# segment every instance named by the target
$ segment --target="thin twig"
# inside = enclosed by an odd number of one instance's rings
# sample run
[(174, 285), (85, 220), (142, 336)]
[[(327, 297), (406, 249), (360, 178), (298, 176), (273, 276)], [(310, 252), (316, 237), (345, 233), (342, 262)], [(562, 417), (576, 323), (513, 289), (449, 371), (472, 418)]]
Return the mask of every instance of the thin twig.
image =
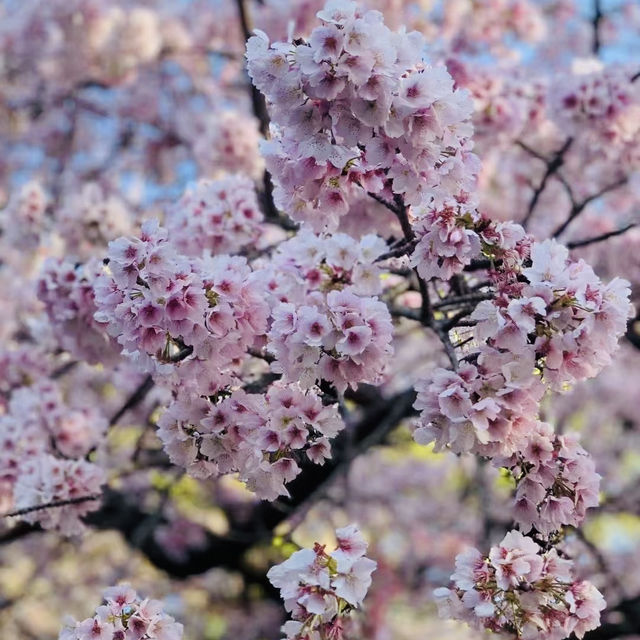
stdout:
[(637, 223), (630, 223), (619, 229), (602, 234), (594, 237), (572, 242), (568, 242), (566, 246), (570, 249), (573, 249), (587, 246), (609, 239), (609, 238), (621, 235), (625, 233), (629, 230), (637, 226)]
[(90, 501), (96, 501), (101, 499), (101, 494), (92, 494), (88, 495), (64, 500), (53, 501), (46, 503), (23, 508), (4, 514), (0, 517), (5, 518), (19, 516), (46, 509), (68, 506)]
[(434, 309), (442, 309), (462, 304), (480, 302), (485, 300), (489, 300), (495, 297), (493, 293), (489, 292), (473, 292), (465, 295), (446, 298), (440, 302), (433, 304)]
[(394, 248), (391, 249), (387, 252), (379, 256), (375, 260), (375, 262), (380, 262), (386, 260), (390, 258), (402, 257), (409, 254), (415, 247), (416, 243), (415, 238), (413, 242), (408, 242), (405, 240), (400, 244)]
[(80, 363), (77, 361), (69, 361), (56, 369), (52, 372), (50, 377), (53, 379), (58, 379), (64, 376)]
[(545, 188), (549, 178), (560, 169), (564, 162), (564, 157), (573, 142), (573, 138), (569, 137), (560, 149), (556, 152), (551, 160), (546, 161), (547, 165), (546, 170), (537, 188), (534, 189), (534, 192), (529, 204), (527, 212), (522, 222), (522, 226), (526, 228), (538, 201)]
[(458, 322), (463, 318), (473, 313), (474, 308), (466, 308), (458, 311), (451, 317), (447, 319), (441, 323), (442, 328), (447, 332), (458, 326)]
[(135, 407), (142, 401), (153, 387), (154, 383), (151, 375), (147, 375), (142, 382), (134, 391), (120, 408), (112, 417), (109, 422), (109, 426), (114, 426), (123, 416), (126, 412)]
[(624, 185), (628, 182), (628, 178), (624, 177), (615, 181), (596, 192), (588, 196), (578, 203), (574, 203), (569, 215), (565, 221), (556, 228), (551, 237), (557, 237), (562, 234), (573, 220), (584, 211), (587, 205), (604, 195)]

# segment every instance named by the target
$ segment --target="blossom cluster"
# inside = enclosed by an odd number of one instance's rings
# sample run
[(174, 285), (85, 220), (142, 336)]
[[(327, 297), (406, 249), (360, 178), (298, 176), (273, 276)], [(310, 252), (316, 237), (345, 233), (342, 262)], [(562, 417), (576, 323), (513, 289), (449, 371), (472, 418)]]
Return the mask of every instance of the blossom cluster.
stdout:
[(514, 517), (525, 534), (533, 528), (544, 536), (566, 525), (578, 526), (583, 522), (588, 508), (597, 506), (599, 502), (600, 475), (596, 473), (594, 460), (579, 444), (576, 434), (555, 435), (551, 425), (538, 421), (534, 432), (528, 436), (525, 449), (516, 457), (517, 463), (510, 469), (517, 482), (514, 509)]
[(531, 0), (484, 0), (476, 5), (471, 4), (463, 0), (449, 0), (443, 8), (443, 28), (445, 37), (451, 40), (450, 46), (453, 51), (464, 53), (478, 53), (487, 47), (494, 53), (501, 53), (513, 38), (517, 42), (524, 41), (529, 43), (538, 41), (545, 36), (548, 27), (543, 6)]
[(57, 640), (181, 640), (183, 636), (183, 626), (163, 611), (163, 605), (161, 601), (141, 597), (127, 584), (106, 588), (103, 595), (105, 603), (97, 608), (94, 616), (78, 622), (69, 616), (66, 620)]
[(328, 293), (322, 307), (308, 305), (296, 306), (290, 303), (283, 303), (275, 308), (273, 324), (269, 333), (268, 349), (277, 357), (272, 366), (273, 370), (283, 374), (285, 380), (297, 380), (307, 388), (320, 379), (331, 382), (340, 393), (350, 386), (354, 389), (359, 382), (379, 383), (382, 379), (387, 361), (392, 352), (391, 344), (393, 329), (387, 306), (375, 298), (359, 296), (348, 289), (340, 291), (335, 290)]
[(281, 495), (288, 495), (286, 483), (291, 482), (301, 471), (298, 464), (303, 457), (320, 465), (331, 455), (330, 440), (345, 427), (335, 405), (324, 406), (319, 396), (312, 391), (304, 392), (298, 385), (275, 382), (264, 394), (250, 394), (238, 389), (214, 404), (205, 398), (173, 402), (159, 420), (158, 434), (172, 462), (185, 468), (191, 475), (202, 478), (235, 472), (260, 499), (274, 500)]
[(95, 259), (91, 259), (82, 264), (75, 263), (69, 259), (59, 259), (50, 257), (46, 260), (41, 270), (37, 286), (38, 298), (44, 305), (54, 335), (61, 347), (77, 358), (93, 363), (110, 364), (117, 355), (117, 344), (109, 335), (105, 324), (97, 321), (94, 317), (96, 310), (93, 285), (95, 280), (102, 272), (102, 263)]
[(595, 62), (591, 65), (562, 76), (562, 82), (558, 81), (550, 89), (550, 106), (553, 119), (562, 130), (574, 135), (585, 132), (601, 150), (614, 149), (625, 143), (637, 142), (640, 131), (638, 120), (640, 113), (640, 89), (636, 83), (629, 81), (635, 70), (616, 65), (605, 67)]
[(497, 222), (489, 220), (475, 209), (472, 196), (466, 201), (446, 200), (438, 206), (431, 204), (413, 208), (413, 221), (412, 230), (415, 235), (416, 243), (410, 258), (412, 266), (416, 267), (419, 275), (427, 280), (437, 278), (445, 281), (458, 274), (475, 258), (488, 257), (494, 261), (499, 259), (503, 265), (500, 271), (492, 273), (494, 277), (509, 278), (521, 266), (523, 259), (529, 255), (531, 239), (520, 225), (510, 222)]
[(348, 288), (358, 295), (375, 296), (382, 292), (382, 277), (384, 270), (377, 261), (387, 250), (386, 241), (374, 234), (367, 234), (356, 240), (346, 233), (316, 234), (303, 227), (294, 237), (279, 244), (270, 260), (255, 262), (262, 284), (272, 303), (285, 302), (304, 304), (310, 299), (316, 299), (319, 293)]
[(209, 252), (215, 254), (232, 253), (252, 245), (259, 238), (263, 216), (258, 204), (254, 184), (247, 176), (235, 175), (216, 180), (203, 179), (188, 186), (184, 194), (171, 209), (167, 218), (167, 228), (171, 241), (182, 254), (197, 257)]
[[(515, 507), (516, 517), (523, 526), (548, 534), (564, 525), (582, 523), (586, 508), (597, 505), (599, 477), (589, 456), (574, 441), (554, 436), (552, 428), (537, 419), (540, 402), (547, 389), (565, 391), (568, 386), (594, 376), (609, 363), (626, 328), (630, 311), (628, 282), (618, 279), (604, 285), (583, 260), (570, 260), (567, 248), (554, 241), (513, 243), (510, 251), (497, 254), (487, 242), (495, 235), (496, 227), (488, 226), (481, 234), (484, 253), (501, 259), (501, 266), (494, 272), (495, 298), (481, 301), (470, 316), (476, 323), (473, 333), (476, 345), (469, 350), (457, 372), (437, 368), (429, 378), (418, 382), (415, 407), (421, 412), (414, 438), (421, 443), (435, 442), (438, 449), (448, 447), (456, 453), (471, 452), (492, 458), (495, 465), (509, 467), (520, 480)], [(524, 236), (512, 233), (519, 228), (512, 224), (509, 228), (511, 240)]]
[(271, 367), (290, 381), (298, 381), (307, 389), (321, 379), (333, 383), (339, 391), (344, 391), (348, 385), (354, 387), (360, 382), (380, 382), (391, 351), (393, 327), (387, 307), (374, 295), (381, 292), (382, 268), (375, 262), (386, 250), (386, 242), (371, 233), (357, 241), (346, 234), (316, 235), (304, 229), (293, 238), (281, 244), (270, 261), (261, 263), (259, 279), (271, 298), (273, 320), (268, 335), (268, 349), (277, 358)]
[(25, 381), (33, 381), (46, 377), (52, 373), (52, 364), (46, 357), (46, 352), (40, 345), (24, 344), (17, 348), (6, 349), (0, 350), (0, 370), (2, 374), (0, 378), (0, 411), (6, 412), (6, 406), (13, 390), (25, 385)]
[(455, 587), (437, 589), (435, 593), (441, 615), (465, 621), (480, 629), (484, 628), (528, 640), (562, 640), (573, 633), (579, 638), (599, 625), (600, 613), (606, 604), (600, 592), (590, 582), (572, 579), (573, 562), (559, 556), (554, 548), (546, 552), (533, 540), (516, 531), (509, 531), (499, 545), (492, 547), (486, 558), (474, 547), (456, 557), (456, 571), (451, 577)]
[[(11, 395), (6, 411), (0, 418), (0, 502), (10, 510), (28, 509), (50, 503), (97, 495), (105, 479), (103, 470), (95, 464), (82, 459), (88, 452), (99, 444), (107, 428), (106, 420), (100, 413), (89, 407), (69, 407), (63, 400), (60, 388), (52, 381), (45, 380), (31, 386), (15, 389)], [(96, 499), (49, 509), (40, 509), (21, 516), (28, 522), (38, 522), (45, 528), (55, 528), (68, 535), (80, 532), (83, 528), (80, 518), (99, 506)]]
[(480, 217), (474, 209), (465, 207), (455, 202), (446, 202), (438, 207), (430, 206), (416, 212), (416, 219), (413, 229), (418, 241), (411, 257), (411, 265), (416, 267), (420, 276), (428, 281), (434, 278), (446, 280), (459, 273), (480, 253), (481, 245), (480, 237), (473, 228)]
[(167, 382), (207, 396), (234, 381), (234, 374), (256, 337), (265, 333), (269, 308), (253, 285), (253, 274), (245, 258), (225, 255), (193, 258), (180, 254), (169, 240), (168, 232), (154, 220), (143, 223), (141, 238), (120, 238), (109, 244), (109, 263), (94, 285), (97, 321), (108, 325), (108, 330), (123, 347), (123, 352)]
[(132, 232), (132, 213), (123, 200), (115, 194), (110, 192), (98, 183), (94, 182), (84, 183), (78, 193), (70, 194), (56, 212), (56, 231), (64, 240), (69, 252), (81, 259), (96, 255), (104, 249), (109, 241)]
[(308, 42), (270, 43), (265, 33), (257, 32), (247, 44), (248, 69), (256, 87), (266, 95), (273, 123), (273, 139), (262, 146), (267, 165), (274, 178), (276, 204), (297, 221), (308, 221), (315, 230), (335, 230), (341, 217), (346, 214), (352, 201), (364, 191), (387, 195), (400, 194), (408, 205), (473, 191), (475, 159), (469, 148), (471, 103), (466, 91), (454, 91), (452, 78), (443, 67), (430, 67), (421, 62), (425, 41), (419, 33), (391, 32), (378, 11), (363, 11), (353, 2), (332, 1), (317, 14), (322, 24), (312, 31)]
[[(494, 68), (490, 70), (479, 65), (472, 65), (459, 57), (447, 59), (447, 68), (458, 85), (470, 91), (474, 104), (474, 140), (484, 142), (493, 145), (497, 143), (505, 147), (517, 137), (529, 132), (534, 125), (539, 127), (545, 120), (547, 113), (548, 89), (546, 79), (542, 77), (531, 77), (529, 69), (526, 74), (516, 74), (512, 68), (508, 73)], [(482, 163), (487, 161), (485, 156)]]
[(48, 195), (37, 181), (30, 181), (22, 186), (11, 198), (0, 217), (0, 228), (8, 244), (15, 249), (31, 251), (38, 247), (46, 223), (45, 214), (49, 201)]
[(287, 640), (326, 640), (342, 638), (345, 620), (350, 612), (360, 606), (371, 584), (371, 575), (377, 566), (376, 562), (366, 557), (367, 544), (357, 527), (353, 524), (336, 530), (337, 549), (328, 553), (325, 545), (316, 543), (313, 549), (302, 549), (293, 553), (289, 559), (271, 568), (267, 575), (271, 583), (279, 589), (287, 611), (293, 616), (282, 628)]
[[(477, 323), (473, 333), (479, 348), (466, 355), (467, 360), (475, 360), (475, 364), (467, 363), (456, 373), (441, 369), (436, 370), (430, 380), (419, 382), (416, 407), (423, 411), (417, 437), (422, 441), (436, 440), (440, 447), (451, 444), (455, 451), (474, 451), (489, 455), (509, 455), (518, 450), (534, 427), (538, 404), (547, 386), (562, 391), (568, 385), (594, 376), (610, 362), (620, 337), (625, 331), (630, 309), (628, 283), (620, 278), (604, 285), (585, 262), (569, 260), (568, 250), (553, 239), (531, 245), (530, 255), (511, 263), (503, 254), (503, 265), (496, 279), (498, 290), (496, 299), (481, 301), (471, 316)], [(484, 446), (494, 442), (489, 450)]]
[(14, 489), (14, 505), (16, 510), (28, 509), (51, 503), (52, 507), (22, 514), (21, 518), (27, 522), (40, 524), (44, 529), (56, 529), (63, 535), (74, 535), (84, 532), (84, 526), (80, 519), (99, 507), (101, 488), (105, 481), (104, 471), (98, 466), (84, 460), (75, 460), (61, 459), (49, 454), (44, 454), (28, 460), (22, 465)]
[(540, 401), (546, 389), (534, 373), (535, 363), (530, 353), (516, 359), (510, 354), (486, 347), (479, 351), (476, 364), (467, 363), (460, 366), (456, 373), (439, 367), (427, 378), (416, 383), (417, 397), (414, 407), (421, 412), (414, 437), (418, 443), (427, 444), (434, 441), (438, 450), (448, 447), (456, 453), (472, 452), (479, 455), (508, 457), (521, 449), (529, 434), (534, 430)]
[(222, 172), (243, 174), (257, 180), (264, 168), (264, 162), (259, 153), (259, 145), (260, 137), (256, 118), (246, 116), (236, 111), (225, 110), (221, 112), (217, 111), (209, 114), (198, 129), (193, 149), (195, 158), (205, 175), (215, 175)]
[(502, 289), (495, 300), (482, 301), (471, 317), (478, 321), (475, 332), (477, 340), (518, 356), (532, 350), (545, 382), (557, 390), (562, 390), (568, 385), (593, 377), (611, 361), (611, 357), (617, 348), (619, 338), (624, 334), (632, 308), (629, 302), (630, 290), (628, 281), (616, 278), (605, 286), (585, 261), (570, 259), (568, 249), (553, 239), (532, 244), (529, 265), (521, 269), (519, 282)]

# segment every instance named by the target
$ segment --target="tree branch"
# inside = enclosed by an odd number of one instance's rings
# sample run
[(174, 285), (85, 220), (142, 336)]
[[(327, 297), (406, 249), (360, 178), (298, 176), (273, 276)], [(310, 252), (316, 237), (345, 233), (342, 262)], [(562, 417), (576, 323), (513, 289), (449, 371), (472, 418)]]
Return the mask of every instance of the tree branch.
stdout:
[(567, 243), (567, 247), (570, 249), (574, 249), (587, 246), (604, 241), (612, 237), (619, 236), (638, 225), (635, 223), (629, 223), (622, 228), (589, 238), (577, 241)]
[(143, 401), (146, 396), (153, 387), (154, 383), (151, 375), (147, 375), (142, 382), (134, 391), (120, 408), (112, 417), (109, 422), (109, 426), (115, 426), (127, 411), (134, 408)]
[[(539, 199), (545, 188), (548, 180), (563, 164), (565, 155), (573, 143), (573, 138), (569, 137), (560, 149), (556, 152), (551, 160), (544, 160), (547, 164), (545, 172), (537, 188), (534, 189), (534, 192), (529, 204), (527, 212), (522, 222), (522, 226), (526, 229), (529, 221), (533, 213)], [(540, 155), (524, 146), (522, 142), (518, 144), (540, 159), (543, 159)]]
[(601, 0), (594, 0), (594, 14), (592, 19), (593, 31), (592, 52), (596, 57), (599, 53), (601, 48), (601, 37), (600, 30), (601, 22), (604, 16), (602, 11)]
[(552, 237), (557, 237), (563, 233), (569, 225), (585, 208), (590, 203), (604, 195), (622, 186), (627, 183), (628, 178), (624, 177), (604, 187), (597, 192), (587, 197), (578, 203), (573, 203), (572, 208), (568, 217), (562, 224), (558, 226), (552, 234)]
[(333, 441), (334, 457), (322, 465), (305, 464), (299, 476), (288, 485), (290, 497), (273, 503), (263, 502), (257, 503), (247, 519), (235, 526), (231, 534), (225, 537), (208, 534), (206, 544), (201, 548), (188, 549), (186, 559), (178, 559), (168, 554), (153, 536), (154, 527), (148, 527), (149, 517), (158, 517), (144, 512), (139, 504), (124, 494), (110, 490), (105, 491), (102, 509), (89, 515), (86, 520), (92, 526), (99, 529), (118, 529), (131, 545), (141, 550), (154, 565), (179, 578), (203, 573), (214, 567), (224, 567), (229, 569), (246, 571), (245, 553), (257, 544), (270, 539), (275, 528), (298, 510), (305, 507), (307, 502), (318, 497), (353, 459), (371, 447), (384, 442), (389, 433), (405, 418), (413, 415), (414, 389), (408, 389), (391, 397), (372, 402), (362, 419), (348, 431), (344, 432)]
[(53, 501), (46, 503), (23, 508), (10, 512), (1, 515), (0, 518), (14, 517), (28, 514), (34, 512), (51, 508), (55, 508), (78, 504), (90, 501), (95, 501), (100, 500), (101, 496), (100, 494), (92, 494), (63, 500)]

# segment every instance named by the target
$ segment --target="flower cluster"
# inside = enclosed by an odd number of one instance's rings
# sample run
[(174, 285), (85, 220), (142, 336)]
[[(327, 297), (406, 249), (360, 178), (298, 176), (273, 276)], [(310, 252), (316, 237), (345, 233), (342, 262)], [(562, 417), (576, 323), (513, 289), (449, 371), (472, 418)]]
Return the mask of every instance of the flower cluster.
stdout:
[(529, 255), (531, 239), (520, 225), (510, 222), (495, 222), (478, 213), (474, 206), (472, 196), (465, 201), (447, 200), (437, 207), (432, 204), (412, 208), (413, 223), (412, 228), (416, 241), (415, 248), (411, 256), (411, 265), (416, 268), (420, 276), (427, 280), (438, 278), (445, 281), (458, 274), (475, 258), (482, 257), (501, 261), (502, 265), (501, 269), (493, 273), (494, 279), (512, 280), (516, 271), (520, 269), (524, 258)]
[(183, 636), (183, 626), (163, 611), (163, 606), (160, 601), (147, 598), (143, 599), (127, 584), (106, 588), (103, 594), (105, 603), (97, 608), (94, 616), (81, 621), (76, 621), (72, 618), (67, 618), (57, 640), (181, 640)]
[[(510, 468), (518, 483), (515, 510), (516, 518), (527, 531), (533, 526), (541, 533), (547, 535), (565, 525), (582, 523), (587, 508), (597, 505), (599, 478), (591, 459), (572, 438), (554, 436), (552, 427), (537, 420), (541, 400), (547, 388), (563, 391), (570, 385), (594, 376), (610, 362), (620, 337), (625, 332), (630, 311), (628, 282), (616, 279), (605, 286), (584, 261), (570, 260), (568, 250), (552, 239), (528, 246), (517, 226), (510, 224), (508, 234), (498, 234), (501, 225), (490, 225), (480, 233), (484, 254), (502, 262), (492, 275), (497, 297), (481, 301), (470, 316), (476, 323), (473, 335), (476, 344), (464, 357), (465, 362), (455, 372), (437, 368), (428, 380), (418, 381), (415, 407), (421, 412), (414, 438), (421, 443), (435, 442), (438, 449), (448, 447), (456, 453), (469, 452), (493, 458), (493, 464)], [(507, 251), (495, 252), (502, 245), (512, 247)]]
[(634, 71), (617, 65), (603, 67), (595, 63), (591, 67), (575, 70), (584, 72), (563, 75), (561, 80), (552, 86), (550, 92), (550, 101), (553, 118), (562, 130), (574, 135), (586, 132), (587, 136), (593, 136), (601, 149), (635, 141), (636, 145), (640, 131), (638, 121), (640, 110), (640, 89), (637, 84), (630, 81)]
[[(44, 529), (56, 529), (64, 535), (74, 535), (85, 531), (80, 518), (97, 509), (102, 486), (105, 482), (104, 472), (100, 467), (84, 460), (74, 460), (60, 459), (48, 453), (34, 458), (22, 464), (14, 489), (14, 505), (17, 510), (25, 509), (53, 503), (53, 507), (25, 513), (20, 517), (28, 522), (40, 524)], [(70, 501), (66, 506), (55, 503)]]
[(530, 266), (521, 269), (520, 281), (501, 290), (495, 300), (481, 302), (471, 317), (479, 322), (474, 333), (479, 341), (518, 357), (532, 351), (544, 381), (557, 390), (563, 390), (568, 385), (594, 376), (611, 361), (611, 357), (617, 348), (619, 338), (624, 334), (632, 308), (629, 302), (629, 282), (618, 278), (605, 285), (583, 260), (570, 260), (567, 248), (552, 239), (531, 246)]
[(279, 565), (272, 567), (267, 575), (272, 584), (279, 589), (287, 610), (292, 614), (292, 619), (281, 628), (287, 640), (326, 640), (342, 638), (345, 619), (350, 612), (361, 605), (371, 583), (371, 575), (377, 566), (376, 562), (366, 557), (367, 544), (355, 524), (336, 530), (337, 549), (330, 553), (326, 553), (326, 546), (316, 543), (313, 549), (302, 549), (292, 554), (290, 558)]
[[(0, 501), (10, 509), (25, 509), (53, 502), (98, 494), (104, 479), (102, 470), (97, 466), (81, 459), (100, 442), (107, 428), (107, 422), (101, 414), (89, 407), (71, 408), (64, 403), (60, 390), (54, 382), (46, 380), (29, 387), (16, 388), (12, 393), (6, 411), (0, 418)], [(96, 500), (50, 509), (38, 510), (22, 516), (30, 522), (40, 522), (44, 528), (56, 528), (68, 535), (82, 531), (80, 517), (97, 508)]]
[(362, 189), (391, 197), (393, 193), (402, 195), (408, 205), (471, 191), (474, 183), (475, 160), (469, 150), (471, 102), (466, 91), (454, 91), (452, 78), (443, 67), (432, 67), (422, 64), (423, 38), (416, 32), (393, 32), (385, 25), (379, 11), (362, 11), (355, 3), (333, 0), (317, 15), (322, 24), (312, 31), (308, 42), (270, 43), (266, 34), (257, 31), (247, 44), (248, 69), (255, 85), (268, 98), (274, 129), (274, 138), (262, 148), (268, 168), (274, 176), (276, 204), (298, 221), (308, 221), (315, 230), (334, 230), (354, 199), (362, 194)]
[(52, 373), (53, 369), (51, 362), (47, 359), (45, 350), (39, 345), (24, 344), (19, 347), (0, 350), (0, 412), (3, 412), (13, 390), (23, 386), (25, 382), (29, 383), (48, 376)]
[(446, 202), (440, 207), (430, 206), (416, 215), (417, 219), (413, 227), (418, 242), (411, 257), (411, 265), (417, 268), (419, 275), (427, 280), (434, 278), (448, 280), (463, 270), (464, 266), (470, 263), (472, 258), (480, 253), (481, 246), (480, 237), (473, 228), (480, 218), (475, 210), (461, 207), (458, 203)]
[(484, 0), (475, 4), (471, 4), (465, 0), (449, 0), (443, 8), (443, 35), (451, 41), (449, 46), (455, 51), (463, 53), (478, 53), (487, 47), (496, 54), (504, 53), (505, 48), (513, 45), (514, 41), (536, 42), (545, 36), (547, 29), (544, 10), (537, 2), (530, 0)]
[(331, 382), (340, 393), (350, 386), (354, 389), (359, 382), (379, 383), (382, 379), (386, 364), (392, 352), (391, 342), (393, 334), (393, 328), (387, 306), (376, 298), (362, 297), (349, 290), (331, 290), (317, 306), (306, 305), (298, 306), (288, 303), (279, 304), (273, 312), (274, 321), (269, 334), (268, 348), (277, 357), (271, 368), (289, 380), (298, 380), (305, 387), (311, 386), (321, 379)]
[(480, 629), (484, 628), (529, 640), (562, 640), (573, 633), (579, 638), (599, 625), (600, 613), (606, 604), (600, 592), (588, 581), (574, 581), (572, 577), (572, 562), (560, 557), (555, 549), (544, 552), (536, 542), (517, 531), (510, 531), (498, 546), (492, 547), (487, 558), (473, 548), (456, 557), (456, 571), (451, 577), (454, 583), (454, 589), (440, 588), (435, 592), (441, 616), (465, 621)]
[(56, 230), (63, 238), (69, 251), (79, 258), (85, 258), (96, 254), (96, 250), (101, 252), (108, 242), (120, 236), (132, 233), (132, 215), (125, 202), (114, 193), (110, 193), (98, 183), (89, 182), (82, 185), (79, 192), (69, 195), (56, 213)]
[(380, 381), (392, 349), (391, 343), (393, 328), (387, 306), (374, 296), (382, 291), (382, 268), (375, 262), (386, 250), (386, 242), (371, 233), (357, 241), (346, 234), (318, 235), (302, 229), (295, 237), (281, 244), (271, 259), (256, 263), (259, 278), (272, 306), (272, 322), (268, 337), (268, 349), (277, 357), (272, 370), (285, 375), (286, 380), (299, 381), (306, 389), (322, 379), (333, 383), (340, 392), (363, 381), (375, 383)]
[(318, 296), (318, 292), (326, 292), (347, 287), (358, 295), (371, 296), (381, 293), (382, 289), (381, 277), (383, 270), (376, 260), (387, 251), (387, 244), (375, 234), (366, 234), (358, 241), (346, 233), (323, 234), (317, 235), (306, 229), (302, 229), (292, 238), (280, 244), (269, 261), (262, 260), (256, 264), (263, 285), (272, 303), (285, 302), (304, 304)]
[(32, 251), (38, 247), (45, 225), (45, 214), (49, 200), (47, 195), (40, 184), (34, 180), (23, 185), (10, 200), (5, 209), (1, 212), (0, 225), (4, 238), (8, 245), (16, 249)]
[(243, 248), (252, 245), (259, 238), (263, 216), (258, 204), (254, 184), (248, 177), (237, 175), (215, 180), (204, 179), (190, 185), (182, 196), (172, 208), (167, 218), (167, 228), (171, 241), (180, 252), (189, 256), (200, 256), (207, 252), (216, 254), (237, 252)]
[(259, 145), (260, 137), (256, 118), (248, 117), (236, 111), (217, 111), (207, 115), (200, 130), (198, 130), (193, 149), (195, 158), (205, 175), (214, 175), (222, 171), (230, 173), (237, 173), (244, 174), (254, 179), (258, 179), (264, 168), (264, 162), (259, 153)]
[(474, 451), (489, 455), (510, 455), (519, 449), (535, 425), (538, 405), (546, 386), (562, 391), (570, 384), (592, 377), (608, 364), (626, 327), (630, 311), (628, 282), (617, 278), (605, 286), (585, 262), (569, 260), (568, 249), (552, 240), (531, 245), (530, 256), (523, 259), (517, 251), (513, 252), (515, 263), (502, 254), (503, 265), (496, 279), (498, 290), (496, 299), (481, 301), (471, 316), (477, 323), (474, 333), (479, 348), (471, 355), (477, 364), (465, 364), (456, 374), (439, 368), (430, 379), (419, 383), (416, 407), (423, 411), (416, 437), (421, 442), (436, 440), (440, 448), (449, 444), (457, 451)]
[(416, 383), (417, 397), (414, 407), (421, 411), (414, 437), (418, 443), (427, 444), (435, 440), (437, 450), (448, 446), (456, 453), (472, 452), (484, 456), (509, 456), (521, 449), (528, 436), (534, 429), (540, 400), (546, 388), (534, 374), (535, 362), (529, 353), (515, 360), (510, 353), (502, 353), (495, 349), (485, 347), (480, 350), (476, 364), (463, 364), (456, 373), (439, 367), (429, 378)]
[(95, 282), (96, 321), (108, 324), (108, 330), (124, 348), (124, 352), (139, 362), (141, 366), (177, 385), (192, 388), (194, 392), (210, 395), (232, 382), (234, 373), (257, 336), (265, 333), (269, 308), (253, 285), (251, 269), (244, 258), (224, 255), (192, 259), (179, 253), (169, 241), (167, 230), (159, 226), (155, 220), (143, 224), (141, 238), (121, 238), (109, 244), (109, 265)]
[(517, 456), (518, 462), (510, 468), (517, 482), (514, 510), (514, 517), (525, 534), (533, 527), (544, 536), (566, 525), (578, 526), (583, 522), (587, 508), (598, 506), (600, 477), (595, 470), (595, 465), (590, 455), (579, 445), (575, 434), (555, 435), (550, 424), (539, 422), (534, 433), (529, 436), (524, 451)]
[(515, 138), (527, 132), (532, 125), (540, 126), (545, 120), (548, 88), (545, 79), (530, 76), (530, 70), (522, 74), (515, 75), (512, 67), (508, 73), (496, 69), (489, 69), (480, 65), (472, 66), (461, 58), (447, 59), (447, 68), (458, 85), (470, 91), (474, 104), (474, 140), (488, 142), (493, 146), (497, 141), (505, 145), (511, 143)]
[(118, 354), (118, 344), (108, 335), (105, 325), (93, 318), (96, 311), (93, 286), (95, 279), (102, 273), (102, 264), (94, 259), (79, 265), (67, 259), (49, 258), (45, 261), (38, 282), (38, 297), (44, 304), (53, 332), (61, 347), (69, 352), (75, 357), (91, 363), (110, 364)]
[(172, 462), (185, 468), (192, 475), (200, 478), (235, 472), (259, 498), (274, 501), (279, 495), (289, 495), (285, 485), (301, 472), (297, 462), (304, 457), (320, 465), (332, 454), (329, 439), (334, 437), (345, 427), (335, 405), (323, 406), (321, 399), (311, 391), (305, 392), (295, 384), (274, 383), (265, 394), (249, 394), (241, 390), (235, 391), (214, 404), (205, 399), (173, 402), (160, 419), (158, 433)]

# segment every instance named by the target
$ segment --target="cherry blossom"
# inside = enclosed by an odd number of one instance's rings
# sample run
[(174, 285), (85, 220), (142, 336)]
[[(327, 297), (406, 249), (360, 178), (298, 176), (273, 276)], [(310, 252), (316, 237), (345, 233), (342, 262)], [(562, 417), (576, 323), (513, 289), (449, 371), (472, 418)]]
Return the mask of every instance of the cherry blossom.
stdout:
[(275, 383), (263, 394), (249, 394), (241, 390), (234, 391), (214, 404), (205, 399), (173, 402), (160, 420), (158, 433), (172, 462), (186, 468), (190, 474), (201, 478), (235, 472), (257, 496), (267, 500), (274, 500), (280, 495), (289, 495), (285, 486), (301, 472), (300, 465), (306, 459), (319, 465), (331, 456), (330, 439), (334, 438), (344, 427), (335, 405), (324, 406), (319, 397), (312, 391), (304, 392), (298, 385)]
[(588, 581), (574, 581), (572, 577), (573, 562), (559, 557), (555, 549), (545, 552), (536, 542), (517, 531), (509, 531), (499, 545), (491, 548), (487, 558), (475, 549), (470, 549), (456, 557), (456, 572), (450, 576), (455, 585), (452, 589), (440, 588), (435, 593), (441, 615), (466, 621), (479, 629), (483, 628), (521, 638), (541, 638), (562, 639), (573, 633), (581, 639), (585, 632), (598, 626), (601, 611), (606, 605), (599, 591)]
[(127, 583), (105, 589), (104, 594), (105, 604), (98, 607), (94, 616), (78, 622), (71, 618), (67, 619), (59, 635), (59, 640), (132, 640), (181, 640), (183, 636), (183, 626), (163, 611), (162, 602), (147, 598), (143, 599)]
[(335, 551), (328, 553), (325, 545), (316, 543), (313, 549), (302, 549), (295, 552), (284, 562), (271, 568), (267, 575), (271, 583), (280, 590), (286, 609), (293, 618), (281, 628), (287, 639), (301, 640), (311, 637), (325, 639), (342, 637), (344, 620), (352, 610), (359, 608), (371, 584), (371, 575), (378, 564), (365, 556), (367, 545), (355, 524), (335, 531), (339, 546)]

